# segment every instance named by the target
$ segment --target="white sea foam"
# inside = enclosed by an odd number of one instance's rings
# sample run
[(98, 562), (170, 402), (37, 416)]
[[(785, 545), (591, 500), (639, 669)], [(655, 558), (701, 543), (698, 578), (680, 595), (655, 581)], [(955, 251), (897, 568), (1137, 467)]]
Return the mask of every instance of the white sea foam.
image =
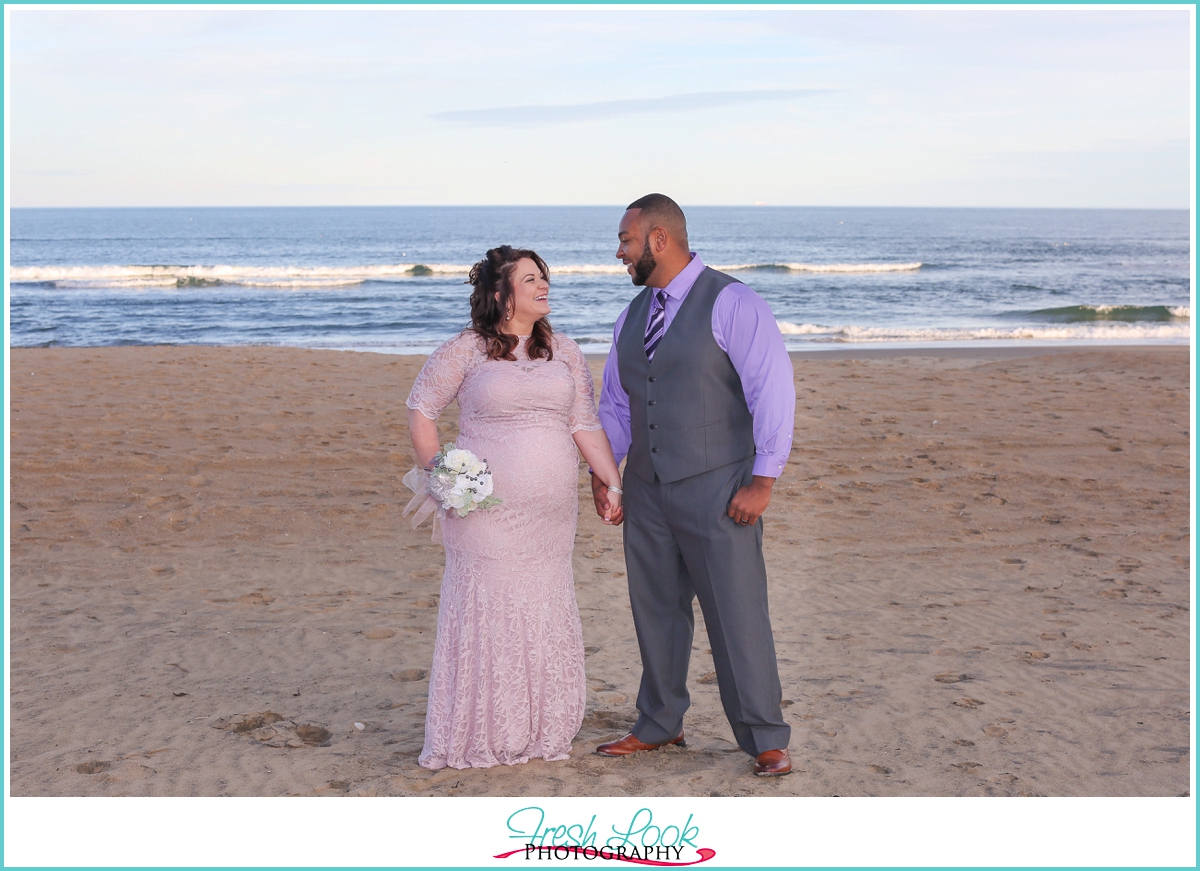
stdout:
[[(1135, 311), (1146, 307), (1121, 304), (1100, 304), (1096, 305), (1083, 305), (1078, 308), (1094, 311), (1099, 314), (1106, 315), (1116, 312)], [(1173, 317), (1190, 319), (1190, 306), (1167, 306), (1166, 309)]]
[(606, 274), (623, 275), (627, 273), (627, 269), (623, 264), (617, 263), (610, 264), (582, 264), (550, 265), (551, 276), (563, 274)]
[(58, 286), (87, 286), (124, 287), (223, 284), (255, 286), (298, 287), (344, 286), (374, 279), (402, 278), (434, 274), (468, 274), (470, 266), (454, 264), (402, 264), (364, 265), (343, 267), (257, 266), (237, 265), (187, 266), (179, 265), (79, 266), (61, 267), (45, 266), (15, 267), (10, 270), (10, 280), (14, 282), (52, 282)]
[(915, 271), (920, 269), (924, 264), (920, 262), (896, 263), (847, 263), (819, 264), (784, 262), (785, 263), (740, 264), (715, 266), (714, 269), (727, 272), (736, 271), (778, 269), (804, 273), (877, 273)]
[(834, 342), (927, 342), (986, 340), (1077, 340), (1100, 341), (1125, 340), (1177, 340), (1190, 338), (1190, 326), (1186, 324), (1154, 323), (1097, 323), (1005, 328), (915, 328), (848, 326), (830, 326), (814, 324), (797, 324), (778, 320), (779, 327), (784, 336), (810, 337), (813, 341)]
[[(61, 287), (143, 287), (181, 285), (226, 284), (263, 287), (342, 287), (370, 280), (391, 280), (437, 275), (467, 275), (471, 267), (467, 264), (435, 263), (398, 263), (338, 267), (328, 266), (168, 265), (37, 266), (15, 267), (10, 270), (10, 281), (52, 283)], [(722, 271), (779, 270), (807, 273), (863, 273), (909, 271), (920, 269), (922, 263), (807, 264), (803, 263), (724, 264), (714, 267)], [(624, 275), (627, 267), (619, 263), (598, 264), (581, 263), (551, 266), (551, 275)]]

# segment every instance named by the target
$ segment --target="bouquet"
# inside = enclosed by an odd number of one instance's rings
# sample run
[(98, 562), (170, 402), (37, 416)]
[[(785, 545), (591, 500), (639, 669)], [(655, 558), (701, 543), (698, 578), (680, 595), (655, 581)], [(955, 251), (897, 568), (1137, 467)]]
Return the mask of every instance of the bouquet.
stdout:
[(436, 512), (433, 534), (435, 540), (440, 540), (437, 520), (452, 510), (461, 518), (478, 508), (488, 508), (501, 504), (502, 500), (492, 495), (493, 488), (492, 475), (486, 463), (470, 451), (459, 449), (452, 443), (448, 443), (433, 458), (429, 469), (413, 469), (404, 477), (404, 482), (416, 495), (403, 512), (404, 516), (416, 512), (411, 524), (415, 528), (427, 517)]
[(491, 473), (485, 460), (481, 460), (470, 451), (457, 449), (453, 443), (449, 443), (433, 458), (428, 480), (428, 491), (446, 511), (454, 510), (460, 518), (477, 508), (488, 508), (501, 503), (500, 499), (492, 495), (493, 486)]

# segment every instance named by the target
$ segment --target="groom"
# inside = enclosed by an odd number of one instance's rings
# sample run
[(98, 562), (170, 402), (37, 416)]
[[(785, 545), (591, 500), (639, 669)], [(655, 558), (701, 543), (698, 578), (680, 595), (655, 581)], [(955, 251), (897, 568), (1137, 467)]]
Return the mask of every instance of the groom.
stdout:
[[(625, 264), (635, 284), (645, 287), (615, 322), (613, 347), (604, 369), (600, 416), (618, 461), (628, 454), (624, 480), (625, 548), (630, 596), (643, 669), (637, 704), (639, 717), (629, 736), (597, 747), (599, 756), (621, 756), (684, 742), (683, 716), (690, 703), (686, 682), (694, 629), (693, 598), (698, 598), (707, 625), (722, 703), (739, 746), (756, 759), (754, 773), (764, 776), (788, 775), (790, 729), (781, 716), (781, 690), (768, 610), (761, 518), (790, 451), (795, 405), (793, 370), (773, 314), (764, 300), (737, 280), (707, 267), (689, 249), (684, 213), (670, 197), (651, 193), (630, 204), (619, 225), (617, 257)], [(602, 480), (592, 477), (597, 510), (602, 516), (608, 500)]]

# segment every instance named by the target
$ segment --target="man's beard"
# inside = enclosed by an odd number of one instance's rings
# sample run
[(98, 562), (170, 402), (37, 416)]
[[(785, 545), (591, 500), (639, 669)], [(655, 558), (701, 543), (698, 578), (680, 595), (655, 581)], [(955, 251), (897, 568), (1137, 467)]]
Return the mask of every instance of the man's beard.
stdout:
[(640, 257), (633, 265), (632, 282), (638, 286), (646, 286), (648, 282), (650, 275), (655, 271), (657, 264), (652, 251), (651, 251), (648, 238), (644, 243), (643, 251)]

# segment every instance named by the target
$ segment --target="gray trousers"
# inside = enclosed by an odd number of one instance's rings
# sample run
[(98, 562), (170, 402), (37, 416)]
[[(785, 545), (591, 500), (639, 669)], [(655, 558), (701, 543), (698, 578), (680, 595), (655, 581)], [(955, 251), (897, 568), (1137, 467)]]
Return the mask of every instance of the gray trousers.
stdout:
[(767, 580), (762, 551), (762, 521), (745, 527), (732, 521), (725, 512), (735, 491), (752, 480), (753, 457), (669, 484), (649, 482), (632, 473), (624, 479), (624, 540), (630, 598), (643, 668), (637, 706), (640, 715), (632, 733), (644, 743), (663, 743), (679, 736), (689, 703), (687, 677), (694, 630), (693, 599), (698, 598), (707, 626), (722, 704), (739, 746), (750, 755), (788, 747), (791, 728), (784, 722), (781, 709), (781, 689), (767, 604)]

